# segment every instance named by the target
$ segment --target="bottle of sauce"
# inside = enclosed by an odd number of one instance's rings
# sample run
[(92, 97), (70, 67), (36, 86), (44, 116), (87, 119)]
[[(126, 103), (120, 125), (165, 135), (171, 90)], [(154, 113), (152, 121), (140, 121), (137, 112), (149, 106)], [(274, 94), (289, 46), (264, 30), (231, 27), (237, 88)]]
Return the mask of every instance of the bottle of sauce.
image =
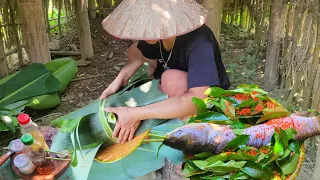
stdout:
[(28, 114), (22, 113), (24, 114), (21, 114), (17, 117), (19, 124), (21, 128), (20, 129), (21, 133), (24, 134), (28, 133), (32, 135), (33, 138), (45, 146), (45, 150), (49, 150), (49, 149), (42, 134), (40, 132), (38, 127), (36, 123), (32, 122), (32, 121)]
[(55, 168), (54, 164), (52, 161), (52, 160), (45, 158), (48, 157), (49, 157), (49, 153), (45, 151), (45, 144), (42, 143), (33, 138), (32, 135), (27, 133), (28, 134), (24, 134), (21, 138), (22, 143), (23, 142), (25, 146), (24, 153), (28, 156), (35, 166), (36, 169), (39, 174), (44, 175), (48, 175), (52, 173)]

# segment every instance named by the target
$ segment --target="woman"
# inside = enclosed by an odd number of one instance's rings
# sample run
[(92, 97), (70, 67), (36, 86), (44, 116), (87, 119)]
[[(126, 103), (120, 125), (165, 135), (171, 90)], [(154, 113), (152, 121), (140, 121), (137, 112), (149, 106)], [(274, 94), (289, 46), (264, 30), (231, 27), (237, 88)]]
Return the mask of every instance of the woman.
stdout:
[(139, 40), (128, 49), (128, 63), (120, 72), (116, 78), (102, 94), (100, 98), (103, 99), (116, 92), (128, 83), (128, 79), (142, 66), (144, 62), (149, 62), (148, 74), (161, 81), (161, 90), (168, 95), (169, 98), (163, 101), (142, 107), (128, 108), (130, 107), (108, 107), (105, 111), (115, 113), (118, 117), (117, 123), (113, 133), (113, 137), (118, 137), (118, 142), (123, 143), (132, 139), (137, 128), (142, 120), (153, 118), (156, 119), (170, 119), (188, 116), (196, 113), (196, 109), (192, 101), (192, 97), (206, 98), (205, 91), (211, 86), (219, 86), (226, 89), (231, 85), (222, 62), (218, 44), (211, 30), (204, 24), (207, 12), (202, 6), (193, 1), (188, 0), (124, 0), (114, 11), (114, 12), (102, 22), (104, 29), (114, 36), (119, 38)]

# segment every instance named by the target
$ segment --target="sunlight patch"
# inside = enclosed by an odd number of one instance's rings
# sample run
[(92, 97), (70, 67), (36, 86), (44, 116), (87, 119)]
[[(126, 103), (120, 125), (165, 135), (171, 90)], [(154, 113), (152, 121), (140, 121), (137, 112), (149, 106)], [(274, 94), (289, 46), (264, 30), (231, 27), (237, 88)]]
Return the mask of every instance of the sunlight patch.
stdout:
[(135, 98), (130, 98), (129, 100), (124, 103), (127, 105), (127, 106), (132, 108), (137, 106), (137, 102), (133, 99)]
[(140, 86), (140, 90), (145, 93), (149, 92), (150, 88), (151, 90), (152, 85), (152, 81), (150, 81)]

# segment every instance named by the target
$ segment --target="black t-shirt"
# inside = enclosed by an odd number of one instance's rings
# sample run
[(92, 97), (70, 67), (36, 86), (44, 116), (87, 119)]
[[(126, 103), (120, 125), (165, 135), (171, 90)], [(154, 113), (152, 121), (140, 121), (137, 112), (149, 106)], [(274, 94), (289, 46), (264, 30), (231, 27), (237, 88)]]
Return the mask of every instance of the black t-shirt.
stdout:
[[(184, 71), (188, 73), (188, 88), (198, 87), (205, 86), (218, 86), (227, 89), (231, 86), (225, 68), (221, 59), (220, 49), (218, 43), (213, 34), (211, 30), (205, 24), (199, 28), (187, 34), (176, 37), (175, 44), (173, 48), (171, 58), (167, 64), (170, 69), (176, 69)], [(157, 67), (154, 73), (155, 78), (159, 79), (164, 71), (163, 63), (162, 65), (159, 59), (162, 59), (160, 51), (159, 43), (151, 45), (144, 41), (138, 41), (138, 48), (146, 58), (159, 60)], [(167, 61), (170, 52), (167, 52), (162, 43), (161, 44), (162, 54), (165, 61)]]

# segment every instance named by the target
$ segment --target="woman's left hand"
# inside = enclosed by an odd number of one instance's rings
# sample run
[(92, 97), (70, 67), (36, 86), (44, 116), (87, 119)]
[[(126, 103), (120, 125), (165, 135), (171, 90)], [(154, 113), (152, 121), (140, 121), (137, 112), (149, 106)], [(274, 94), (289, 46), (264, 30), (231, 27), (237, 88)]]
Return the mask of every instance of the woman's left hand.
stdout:
[(111, 112), (116, 114), (117, 116), (117, 120), (116, 125), (113, 132), (113, 138), (118, 137), (118, 143), (123, 143), (127, 142), (127, 140), (131, 141), (133, 139), (135, 132), (137, 129), (141, 121), (134, 112), (134, 108), (124, 107), (109, 107), (105, 108), (106, 113), (107, 112)]

